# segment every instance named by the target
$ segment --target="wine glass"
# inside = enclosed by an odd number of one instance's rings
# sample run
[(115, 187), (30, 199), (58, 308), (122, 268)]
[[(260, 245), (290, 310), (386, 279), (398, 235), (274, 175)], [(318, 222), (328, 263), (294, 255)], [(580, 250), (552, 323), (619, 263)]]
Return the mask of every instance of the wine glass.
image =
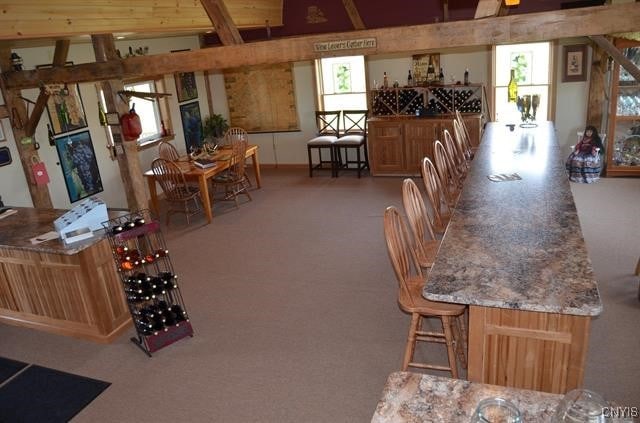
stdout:
[(533, 113), (532, 118), (534, 121), (536, 118), (536, 113), (540, 103), (540, 95), (536, 94), (535, 94), (533, 95), (532, 96), (532, 109)]
[(523, 98), (523, 115), (522, 120), (525, 121), (529, 120), (531, 115), (530, 116), (531, 102), (531, 95), (524, 95)]
[(511, 401), (497, 397), (494, 398), (487, 398), (480, 401), (471, 419), (472, 423), (498, 422), (511, 423), (522, 423), (522, 418), (520, 410)]
[(608, 405), (604, 399), (597, 393), (584, 389), (576, 389), (566, 393), (557, 408), (552, 421), (555, 423), (570, 422), (583, 422), (604, 423), (605, 419), (604, 414), (604, 410)]

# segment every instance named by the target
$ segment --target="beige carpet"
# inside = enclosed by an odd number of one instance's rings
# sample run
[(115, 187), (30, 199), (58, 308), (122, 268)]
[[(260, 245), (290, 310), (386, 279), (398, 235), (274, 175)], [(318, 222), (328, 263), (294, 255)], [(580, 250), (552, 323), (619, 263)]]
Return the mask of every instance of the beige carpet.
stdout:
[[(382, 231), (382, 212), (387, 205), (401, 205), (401, 178), (356, 178), (351, 174), (335, 179), (324, 176), (308, 178), (306, 170), (264, 170), (264, 189), (252, 191), (253, 201), (235, 209), (232, 204), (216, 204), (214, 223), (205, 226), (203, 216), (187, 227), (179, 215), (165, 234), (196, 336), (179, 341), (148, 358), (128, 340), (134, 329), (107, 346), (0, 324), (0, 356), (42, 365), (111, 382), (111, 386), (72, 421), (81, 422), (367, 422), (371, 417), (388, 374), (400, 366), (409, 319), (396, 306), (396, 283), (385, 250)], [(577, 204), (605, 305), (604, 314), (594, 322), (585, 385), (622, 404), (637, 406), (640, 395), (637, 324), (640, 304), (637, 300), (637, 278), (630, 276), (640, 251), (637, 241), (640, 237), (640, 179), (606, 179), (596, 185), (574, 186)]]

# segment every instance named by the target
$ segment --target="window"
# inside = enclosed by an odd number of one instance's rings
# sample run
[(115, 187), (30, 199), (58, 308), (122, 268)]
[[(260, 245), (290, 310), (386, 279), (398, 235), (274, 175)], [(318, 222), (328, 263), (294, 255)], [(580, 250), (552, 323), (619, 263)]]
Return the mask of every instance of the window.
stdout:
[(518, 88), (517, 96), (530, 95), (539, 95), (539, 104), (536, 111), (536, 120), (548, 120), (550, 90), (551, 86), (550, 77), (550, 42), (506, 45), (496, 46), (494, 56), (495, 80), (495, 121), (512, 122), (516, 123), (521, 121), (521, 115), (515, 102), (508, 102), (508, 86), (510, 79), (510, 72), (513, 68)]
[[(149, 100), (136, 97), (131, 97), (129, 101), (129, 108), (135, 106), (135, 112), (139, 115), (142, 126), (142, 133), (138, 139), (138, 143), (160, 138), (162, 135), (162, 119), (159, 106), (159, 101)], [(124, 88), (128, 91), (132, 91), (150, 93), (156, 93), (156, 84), (153, 79), (148, 81), (142, 81), (129, 84), (125, 84)]]
[(321, 59), (316, 61), (316, 67), (320, 108), (322, 110), (328, 111), (341, 110), (362, 110), (367, 109), (366, 84), (364, 56), (346, 56)]

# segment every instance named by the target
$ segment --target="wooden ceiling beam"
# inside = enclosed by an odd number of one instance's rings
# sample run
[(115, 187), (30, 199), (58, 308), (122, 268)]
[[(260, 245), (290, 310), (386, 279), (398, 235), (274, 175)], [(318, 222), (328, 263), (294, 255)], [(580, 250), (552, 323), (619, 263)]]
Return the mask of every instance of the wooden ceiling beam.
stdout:
[(222, 0), (201, 0), (201, 3), (213, 25), (223, 45), (232, 45), (243, 44), (243, 40), (228, 11), (227, 8)]
[[(6, 87), (17, 88), (36, 87), (43, 82), (86, 82), (117, 78), (124, 78), (228, 68), (249, 65), (282, 63), (308, 60), (335, 55), (362, 54), (412, 53), (433, 49), (542, 41), (571, 37), (607, 34), (636, 30), (640, 15), (640, 3), (629, 3), (522, 15), (488, 18), (471, 21), (457, 21), (423, 25), (376, 29), (290, 38), (164, 54), (132, 57), (121, 60), (112, 60), (102, 63), (82, 64), (60, 68), (4, 72)], [(314, 50), (314, 43), (357, 39), (375, 38), (377, 45), (372, 48), (319, 53)]]
[[(28, 121), (25, 127), (25, 135), (29, 137), (33, 136), (40, 119), (49, 99), (49, 95), (45, 90), (41, 88), (33, 109), (31, 113), (28, 117)], [(67, 60), (70, 43), (70, 40), (57, 40), (56, 42), (53, 59), (53, 66), (55, 67), (64, 66)]]
[(364, 22), (363, 22), (356, 6), (353, 0), (342, 0), (343, 4), (355, 30), (362, 30), (366, 29)]
[(635, 80), (640, 82), (640, 70), (633, 62), (626, 58), (620, 50), (612, 43), (608, 39), (601, 35), (596, 35), (588, 37), (597, 44), (601, 48), (605, 51), (619, 64), (633, 76)]

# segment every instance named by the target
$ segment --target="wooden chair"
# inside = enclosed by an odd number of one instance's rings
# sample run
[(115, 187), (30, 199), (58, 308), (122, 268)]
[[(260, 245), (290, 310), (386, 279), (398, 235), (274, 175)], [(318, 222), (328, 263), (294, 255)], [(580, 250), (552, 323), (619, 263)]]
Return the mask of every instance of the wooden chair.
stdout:
[(237, 209), (239, 207), (238, 200), (238, 196), (242, 194), (246, 195), (249, 201), (253, 201), (248, 191), (249, 183), (245, 171), (246, 154), (248, 143), (246, 139), (236, 138), (231, 145), (231, 155), (229, 158), (229, 168), (221, 174), (215, 176), (213, 179), (214, 192), (219, 187), (224, 188), (224, 195), (223, 200), (234, 200)]
[(413, 234), (413, 244), (418, 263), (421, 268), (430, 268), (435, 260), (440, 245), (440, 241), (436, 239), (432, 224), (433, 219), (429, 216), (422, 196), (415, 182), (412, 179), (408, 178), (403, 181), (402, 189), (403, 199), (403, 204), (409, 225)]
[(224, 136), (224, 145), (232, 145), (234, 141), (241, 141), (243, 140), (248, 142), (248, 134), (245, 129), (238, 127), (230, 127), (226, 132)]
[(434, 144), (434, 152), (435, 166), (440, 182), (448, 203), (450, 207), (455, 207), (460, 193), (461, 183), (458, 175), (455, 170), (455, 166), (446, 150), (444, 146), (440, 141), (436, 140)]
[[(397, 278), (398, 286), (398, 304), (404, 312), (411, 314), (411, 321), (402, 364), (402, 371), (406, 371), (408, 367), (449, 371), (453, 378), (458, 378), (457, 354), (463, 368), (466, 368), (466, 331), (464, 321), (465, 305), (428, 301), (422, 295), (422, 290), (425, 283), (425, 279), (420, 268), (417, 264), (414, 252), (409, 246), (407, 228), (402, 218), (395, 207), (391, 206), (384, 211), (384, 231), (389, 257)], [(413, 361), (417, 341), (441, 343), (446, 345), (448, 361), (448, 366), (426, 363), (419, 363)], [(443, 331), (422, 331), (422, 323), (424, 318), (436, 318), (440, 320)]]
[[(317, 136), (307, 142), (309, 174), (312, 178), (314, 169), (326, 169), (323, 165), (329, 164), (332, 178), (337, 176), (337, 170), (334, 143), (337, 141), (339, 135), (340, 119), (340, 111), (316, 111)], [(312, 160), (312, 150), (318, 150), (318, 163), (314, 164)], [(323, 159), (322, 152), (328, 150), (330, 156), (329, 160)]]
[(175, 146), (169, 142), (165, 141), (161, 141), (159, 145), (159, 157), (166, 160), (171, 161), (178, 161), (179, 157), (179, 154)]
[[(187, 184), (183, 173), (176, 163), (162, 158), (158, 158), (153, 161), (151, 167), (156, 180), (159, 184), (164, 192), (165, 198), (169, 205), (166, 218), (167, 226), (170, 222), (170, 216), (175, 213), (184, 213), (188, 224), (190, 223), (189, 218), (203, 210), (201, 206), (202, 200), (199, 189), (191, 186)], [(193, 203), (193, 208), (189, 205)]]
[[(369, 168), (366, 138), (367, 132), (366, 126), (368, 115), (368, 110), (342, 110), (343, 134), (335, 141), (334, 146), (336, 152), (335, 156), (337, 161), (336, 177), (340, 169), (356, 171), (359, 179), (363, 170)], [(348, 153), (349, 150), (356, 150), (356, 160), (349, 160)], [(342, 156), (342, 152), (344, 152), (344, 162)]]
[(445, 232), (452, 214), (452, 211), (440, 182), (440, 178), (434, 165), (428, 157), (424, 157), (421, 163), (421, 172), (426, 192), (434, 214), (434, 220), (432, 226), (435, 232), (442, 234)]
[(451, 164), (453, 165), (453, 171), (456, 173), (459, 184), (459, 189), (461, 189), (465, 177), (468, 170), (468, 166), (464, 155), (464, 151), (446, 128), (443, 131), (444, 146), (451, 160)]
[(472, 160), (474, 156), (475, 148), (471, 144), (470, 133), (464, 120), (460, 112), (457, 110), (455, 111), (454, 128), (454, 136), (457, 127), (464, 144), (465, 154), (468, 160)]

